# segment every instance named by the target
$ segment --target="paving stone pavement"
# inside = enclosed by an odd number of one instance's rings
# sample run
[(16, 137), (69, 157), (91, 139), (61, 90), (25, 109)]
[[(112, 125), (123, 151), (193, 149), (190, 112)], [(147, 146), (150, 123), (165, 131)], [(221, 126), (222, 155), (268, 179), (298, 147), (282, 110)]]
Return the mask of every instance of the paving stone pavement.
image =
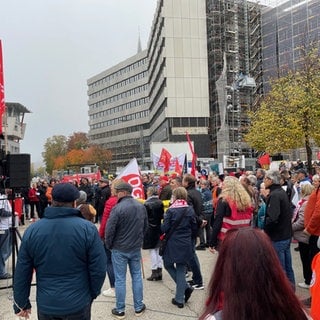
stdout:
[[(139, 319), (144, 320), (148, 319), (157, 320), (162, 320), (197, 319), (201, 313), (206, 299), (206, 286), (208, 283), (217, 258), (217, 254), (213, 255), (208, 250), (204, 251), (197, 251), (204, 280), (205, 290), (194, 290), (194, 291), (189, 301), (184, 308), (180, 309), (171, 304), (171, 300), (174, 296), (175, 286), (168, 273), (164, 269), (162, 281), (147, 281), (146, 278), (151, 274), (150, 267), (150, 260), (148, 250), (143, 250), (143, 272), (145, 276), (143, 281), (144, 285), (144, 301), (147, 307), (146, 311)], [(12, 303), (12, 295), (11, 280), (0, 280), (0, 320), (15, 320), (20, 319), (13, 314)], [(92, 320), (102, 320), (113, 319), (111, 311), (115, 306), (115, 298), (108, 298), (101, 295), (94, 301), (92, 308)], [(126, 319), (137, 319), (134, 313), (131, 288), (131, 280), (128, 271), (127, 278), (126, 317)], [(302, 269), (299, 256), (299, 252), (293, 250), (297, 245), (292, 243), (292, 254), (294, 270), (295, 271), (296, 283), (303, 282)], [(35, 297), (36, 286), (34, 284), (31, 289), (31, 302), (33, 307), (30, 319), (37, 320)], [(297, 296), (302, 299), (306, 298), (310, 295), (308, 290), (297, 287), (296, 292)], [(106, 290), (109, 286), (109, 284), (107, 276), (102, 290)], [(29, 223), (28, 221), (26, 226), (22, 226), (18, 228), (21, 235)], [(8, 263), (8, 270), (10, 273), (12, 262), (12, 258), (10, 257)]]

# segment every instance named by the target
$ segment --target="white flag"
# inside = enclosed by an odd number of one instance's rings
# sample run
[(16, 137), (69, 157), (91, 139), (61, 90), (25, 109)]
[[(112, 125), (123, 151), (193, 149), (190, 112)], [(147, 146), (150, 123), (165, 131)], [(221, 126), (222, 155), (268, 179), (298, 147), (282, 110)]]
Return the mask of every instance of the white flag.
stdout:
[(121, 179), (125, 181), (130, 184), (133, 188), (132, 195), (135, 198), (143, 199), (145, 198), (144, 193), (144, 189), (142, 183), (139, 169), (137, 161), (134, 157), (128, 164), (125, 168), (123, 168), (119, 175), (118, 174), (117, 179)]

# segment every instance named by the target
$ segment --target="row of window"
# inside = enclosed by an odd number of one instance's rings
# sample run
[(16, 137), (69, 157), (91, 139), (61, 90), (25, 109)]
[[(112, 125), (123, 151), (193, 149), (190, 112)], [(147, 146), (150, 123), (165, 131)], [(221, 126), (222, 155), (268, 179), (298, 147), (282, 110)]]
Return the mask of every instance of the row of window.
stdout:
[(149, 72), (145, 71), (140, 73), (126, 79), (110, 86), (106, 87), (101, 90), (97, 91), (91, 95), (89, 96), (92, 97), (96, 97), (101, 95), (106, 94), (122, 87), (138, 81), (139, 80), (147, 77), (148, 73)]
[(99, 129), (99, 128), (108, 127), (121, 123), (134, 120), (143, 118), (146, 119), (149, 115), (149, 110), (145, 110), (143, 111), (127, 115), (122, 116), (114, 119), (111, 119), (104, 121), (91, 125), (90, 126), (90, 130)]
[(104, 132), (97, 134), (91, 134), (89, 139), (94, 141), (94, 140), (112, 137), (124, 135), (127, 135), (131, 133), (139, 132), (149, 129), (149, 124), (145, 124), (143, 125), (138, 125), (122, 128), (117, 130), (107, 131), (109, 132)]
[(145, 97), (145, 98), (138, 99), (115, 107), (95, 113), (91, 115), (90, 116), (90, 120), (97, 119), (95, 118), (100, 118), (116, 113), (122, 112), (129, 109), (142, 105), (147, 104), (149, 101), (149, 97)]
[[(92, 109), (97, 108), (106, 104), (114, 102), (124, 98), (127, 98), (131, 96), (148, 90), (148, 84), (143, 84), (145, 85), (139, 86), (137, 87), (127, 91), (123, 92), (119, 94), (102, 100), (96, 103), (92, 104), (90, 104), (90, 108)], [(97, 97), (93, 95), (95, 95), (95, 94), (91, 95), (90, 94), (90, 99)]]
[(117, 71), (94, 82), (89, 85), (89, 89), (93, 89), (94, 87), (99, 86), (106, 82), (108, 82), (122, 75), (146, 64), (147, 62), (147, 58), (143, 58), (145, 59), (142, 59), (121, 69), (117, 70)]

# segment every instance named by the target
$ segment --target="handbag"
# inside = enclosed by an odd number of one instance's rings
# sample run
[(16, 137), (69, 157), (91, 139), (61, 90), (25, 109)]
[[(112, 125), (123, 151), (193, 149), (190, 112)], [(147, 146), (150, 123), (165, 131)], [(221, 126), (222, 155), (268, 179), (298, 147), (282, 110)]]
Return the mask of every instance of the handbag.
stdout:
[(186, 214), (187, 210), (185, 210), (185, 211), (178, 220), (176, 220), (172, 227), (170, 229), (168, 233), (169, 234), (165, 234), (165, 233), (160, 236), (160, 240), (159, 253), (160, 256), (163, 256), (167, 245), (167, 243), (173, 232), (178, 226), (181, 222), (183, 218)]

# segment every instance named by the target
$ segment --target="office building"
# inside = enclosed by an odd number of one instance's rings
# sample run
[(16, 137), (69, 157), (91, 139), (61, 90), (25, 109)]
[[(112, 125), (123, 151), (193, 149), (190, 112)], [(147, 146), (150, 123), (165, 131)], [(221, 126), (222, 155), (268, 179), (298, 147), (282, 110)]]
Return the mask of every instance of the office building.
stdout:
[(266, 0), (258, 1), (236, 0), (159, 0), (157, 6), (148, 42), (147, 49), (109, 69), (104, 71), (88, 80), (89, 112), (89, 137), (91, 142), (100, 144), (113, 151), (112, 169), (126, 165), (131, 158), (136, 157), (143, 168), (151, 168), (150, 150), (149, 146), (150, 142), (186, 142), (186, 131), (193, 140), (198, 157), (212, 158), (221, 163), (226, 156), (234, 160), (243, 155), (246, 159), (246, 165), (254, 166), (256, 154), (242, 139), (250, 126), (247, 115), (248, 111), (258, 108), (260, 100), (270, 88), (269, 81), (271, 77), (278, 77), (283, 68), (298, 68), (300, 57), (298, 51), (304, 36), (310, 40), (318, 40), (320, 25), (320, 0)]

